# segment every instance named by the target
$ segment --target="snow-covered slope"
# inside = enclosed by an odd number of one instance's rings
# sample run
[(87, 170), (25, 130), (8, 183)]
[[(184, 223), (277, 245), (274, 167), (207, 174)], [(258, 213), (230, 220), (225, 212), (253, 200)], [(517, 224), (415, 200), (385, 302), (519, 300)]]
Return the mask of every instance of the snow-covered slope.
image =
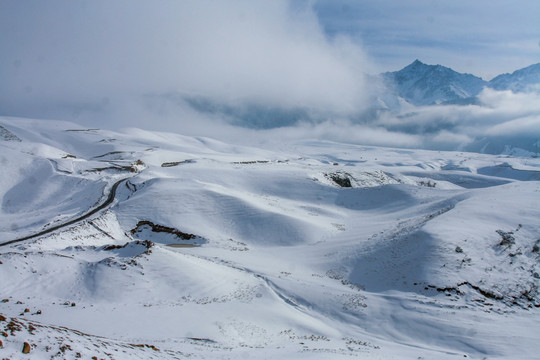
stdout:
[(399, 71), (383, 73), (382, 76), (390, 90), (392, 90), (407, 101), (415, 105), (427, 105), (438, 104), (448, 102), (458, 102), (475, 96), (488, 84), (483, 79), (470, 74), (461, 74), (449, 68), (439, 65), (427, 65), (416, 59), (414, 62)]
[(538, 63), (519, 70), (514, 71), (512, 74), (502, 74), (496, 77), (489, 82), (489, 87), (490, 87), (496, 90), (510, 90), (514, 92), (540, 91), (540, 63)]
[(208, 139), (131, 129), (121, 132), (82, 128), (72, 123), (1, 118), (0, 159), (3, 170), (0, 176), (0, 354), (3, 359), (62, 358), (148, 359), (219, 358), (350, 359), (432, 359), (534, 359), (540, 351), (540, 262), (540, 160), (456, 152), (435, 152), (358, 146), (314, 140), (289, 144), (274, 142), (271, 149), (248, 148)]
[(523, 92), (538, 91), (540, 84), (540, 63), (516, 71), (511, 74), (502, 74), (488, 82), (471, 74), (462, 74), (441, 65), (427, 65), (416, 59), (414, 62), (399, 71), (382, 73), (381, 76), (387, 88), (384, 92), (384, 97), (379, 95), (380, 101), (385, 102), (387, 108), (395, 108), (396, 98), (401, 98), (408, 102), (417, 106), (439, 104), (450, 104), (465, 105), (478, 103), (476, 97), (485, 86), (500, 91), (508, 90), (515, 92)]

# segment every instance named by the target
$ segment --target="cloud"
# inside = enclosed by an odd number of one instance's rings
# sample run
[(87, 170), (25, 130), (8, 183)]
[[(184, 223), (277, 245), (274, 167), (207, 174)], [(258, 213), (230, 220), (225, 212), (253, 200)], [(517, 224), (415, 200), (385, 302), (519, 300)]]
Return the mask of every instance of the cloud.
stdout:
[(486, 88), (478, 95), (478, 104), (465, 106), (451, 105), (442, 105), (408, 108), (406, 112), (400, 113), (387, 113), (379, 117), (372, 125), (385, 128), (390, 131), (418, 136), (422, 147), (430, 149), (442, 149), (446, 150), (467, 149), (478, 151), (482, 149), (476, 144), (489, 142), (497, 145), (492, 147), (490, 151), (496, 153), (502, 151), (505, 144), (526, 149), (532, 149), (534, 143), (540, 136), (540, 92), (522, 93), (514, 93), (510, 91), (499, 91)]
[[(92, 1), (53, 0), (47, 2), (6, 0), (0, 3), (0, 115), (54, 118), (105, 128), (136, 127), (218, 138), (229, 141), (257, 144), (286, 140), (323, 139), (371, 145), (451, 150), (460, 149), (483, 150), (487, 141), (498, 144), (489, 151), (496, 152), (506, 143), (527, 147), (532, 138), (540, 136), (540, 97), (539, 93), (517, 94), (486, 89), (479, 96), (479, 105), (459, 106), (401, 107), (401, 112), (383, 111), (374, 106), (378, 96), (386, 96), (376, 78), (363, 75), (375, 69), (357, 37), (329, 32), (321, 27), (316, 9), (323, 1), (306, 2), (290, 1), (237, 0), (233, 1), (199, 0), (149, 2), (140, 0)], [(368, 49), (389, 34), (394, 34), (394, 52), (407, 44), (399, 36), (414, 38), (415, 31), (421, 31), (413, 48), (417, 50), (426, 46), (425, 34), (442, 35), (438, 29), (424, 33), (427, 28), (421, 17), (438, 14), (437, 22), (449, 27), (452, 19), (464, 10), (464, 1), (453, 5), (437, 3), (450, 13), (427, 7), (428, 13), (416, 12), (428, 3), (418, 0), (406, 6), (392, 1), (383, 1), (376, 7), (362, 3), (366, 11), (360, 18), (367, 23), (359, 27)], [(351, 16), (357, 13), (359, 1), (343, 1), (340, 20), (358, 24)], [(451, 52), (457, 49), (444, 37), (436, 42)], [(455, 25), (457, 33), (464, 36), (465, 24)], [(472, 24), (469, 28), (480, 29), (482, 24)], [(502, 9), (486, 8), (486, 14)], [(476, 15), (482, 8), (472, 4)], [(403, 28), (405, 19), (410, 23)]]
[[(128, 120), (121, 116), (121, 107), (140, 102), (141, 97), (172, 94), (204, 97), (216, 102), (235, 105), (248, 103), (289, 108), (297, 107), (346, 112), (355, 111), (365, 104), (363, 77), (368, 61), (361, 48), (344, 38), (337, 37), (331, 40), (326, 37), (310, 7), (282, 0), (270, 1), (256, 1), (240, 0), (227, 2), (207, 0), (149, 2), (140, 0), (88, 1), (54, 0), (50, 2), (7, 0), (0, 4), (0, 32), (2, 80), (0, 84), (0, 111), (5, 115), (17, 115), (89, 121), (108, 117), (113, 126)], [(118, 116), (115, 120), (110, 117), (111, 112)]]
[[(273, 143), (283, 141), (295, 141), (303, 139), (321, 139), (366, 145), (373, 145), (406, 148), (420, 148), (436, 150), (451, 150), (485, 152), (498, 154), (504, 151), (507, 145), (524, 149), (532, 152), (536, 151), (535, 144), (540, 137), (540, 93), (513, 93), (509, 91), (498, 91), (486, 88), (480, 94), (476, 105), (458, 106), (460, 105), (408, 106), (401, 111), (393, 112), (387, 111), (377, 113), (374, 117), (359, 119), (355, 117), (335, 117), (317, 122), (301, 122), (295, 125), (276, 129), (262, 130), (246, 129), (242, 136), (248, 139), (253, 144)], [(234, 139), (236, 135), (231, 133), (229, 139)]]

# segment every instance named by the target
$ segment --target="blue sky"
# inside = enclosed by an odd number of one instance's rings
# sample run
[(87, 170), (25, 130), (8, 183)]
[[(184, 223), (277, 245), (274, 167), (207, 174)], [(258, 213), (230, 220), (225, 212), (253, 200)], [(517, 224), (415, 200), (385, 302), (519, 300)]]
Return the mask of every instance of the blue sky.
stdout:
[(412, 0), (404, 1), (382, 0), (316, 0), (313, 6), (325, 31), (329, 36), (344, 35), (349, 36), (361, 45), (381, 70), (398, 70), (417, 58), (427, 63), (445, 65), (458, 71), (472, 73), (488, 80), (501, 73), (510, 72), (540, 62), (540, 1), (532, 0), (454, 0), (450, 1), (432, 0)]

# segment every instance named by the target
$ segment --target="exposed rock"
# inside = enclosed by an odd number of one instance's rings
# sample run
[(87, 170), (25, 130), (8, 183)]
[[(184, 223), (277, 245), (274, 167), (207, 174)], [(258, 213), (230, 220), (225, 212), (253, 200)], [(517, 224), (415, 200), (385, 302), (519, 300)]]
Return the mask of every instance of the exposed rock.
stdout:
[(233, 162), (233, 164), (245, 164), (243, 165), (252, 164), (265, 164), (270, 162), (267, 160), (254, 160), (252, 161), (243, 161)]
[(328, 173), (324, 174), (325, 176), (326, 177), (341, 187), (345, 187), (348, 188), (352, 187), (351, 180), (352, 176), (348, 173), (344, 172), (335, 172), (333, 173)]
[(150, 222), (151, 221), (142, 220), (137, 223), (136, 227), (131, 230), (131, 234), (134, 234), (139, 231), (141, 227), (146, 226), (144, 225), (151, 227), (152, 232), (163, 232), (176, 235), (178, 237), (184, 240), (190, 240), (196, 238), (197, 236), (193, 234), (185, 233), (177, 229), (170, 227), (164, 226)]
[(161, 164), (161, 167), (173, 167), (181, 164), (194, 163), (195, 163), (195, 160), (189, 159), (187, 160), (171, 162), (165, 162)]
[(12, 336), (14, 336), (16, 332), (20, 332), (23, 329), (21, 325), (17, 320), (12, 318), (12, 320), (5, 326), (5, 330), (9, 331)]
[(500, 230), (496, 230), (497, 233), (501, 236), (501, 240), (498, 245), (501, 246), (508, 246), (508, 247), (514, 244), (515, 242), (514, 232), (511, 231), (507, 232)]
[(22, 353), (25, 354), (29, 354), (31, 350), (31, 347), (29, 343), (28, 342), (24, 342)]
[(1, 140), (10, 141), (21, 142), (22, 140), (10, 131), (5, 128), (2, 126), (0, 126), (0, 138)]

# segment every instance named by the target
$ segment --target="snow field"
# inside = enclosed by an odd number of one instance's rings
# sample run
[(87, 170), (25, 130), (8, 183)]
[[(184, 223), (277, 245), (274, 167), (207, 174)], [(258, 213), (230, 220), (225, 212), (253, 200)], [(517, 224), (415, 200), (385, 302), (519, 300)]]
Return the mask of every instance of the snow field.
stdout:
[[(22, 359), (22, 342), (31, 342), (34, 356), (76, 358), (76, 353), (113, 359), (150, 358), (304, 358), (331, 359), (361, 357), (376, 359), (534, 358), (539, 351), (538, 316), (540, 185), (540, 160), (467, 153), (388, 149), (317, 141), (272, 145), (272, 150), (239, 147), (207, 139), (129, 129), (122, 133), (78, 128), (72, 123), (45, 123), (2, 118), (0, 124), (22, 140), (0, 142), (2, 161), (13, 176), (0, 176), (2, 203), (0, 222), (1, 243), (44, 229), (50, 221), (60, 224), (89, 211), (104, 201), (114, 182), (123, 179), (110, 206), (85, 219), (42, 236), (0, 247), (0, 301), (0, 313), (5, 317), (0, 330), (14, 320), (21, 328), (3, 339), (0, 355)], [(137, 164), (136, 170), (113, 168), (120, 164)], [(39, 185), (30, 184), (32, 177), (39, 180)]]

